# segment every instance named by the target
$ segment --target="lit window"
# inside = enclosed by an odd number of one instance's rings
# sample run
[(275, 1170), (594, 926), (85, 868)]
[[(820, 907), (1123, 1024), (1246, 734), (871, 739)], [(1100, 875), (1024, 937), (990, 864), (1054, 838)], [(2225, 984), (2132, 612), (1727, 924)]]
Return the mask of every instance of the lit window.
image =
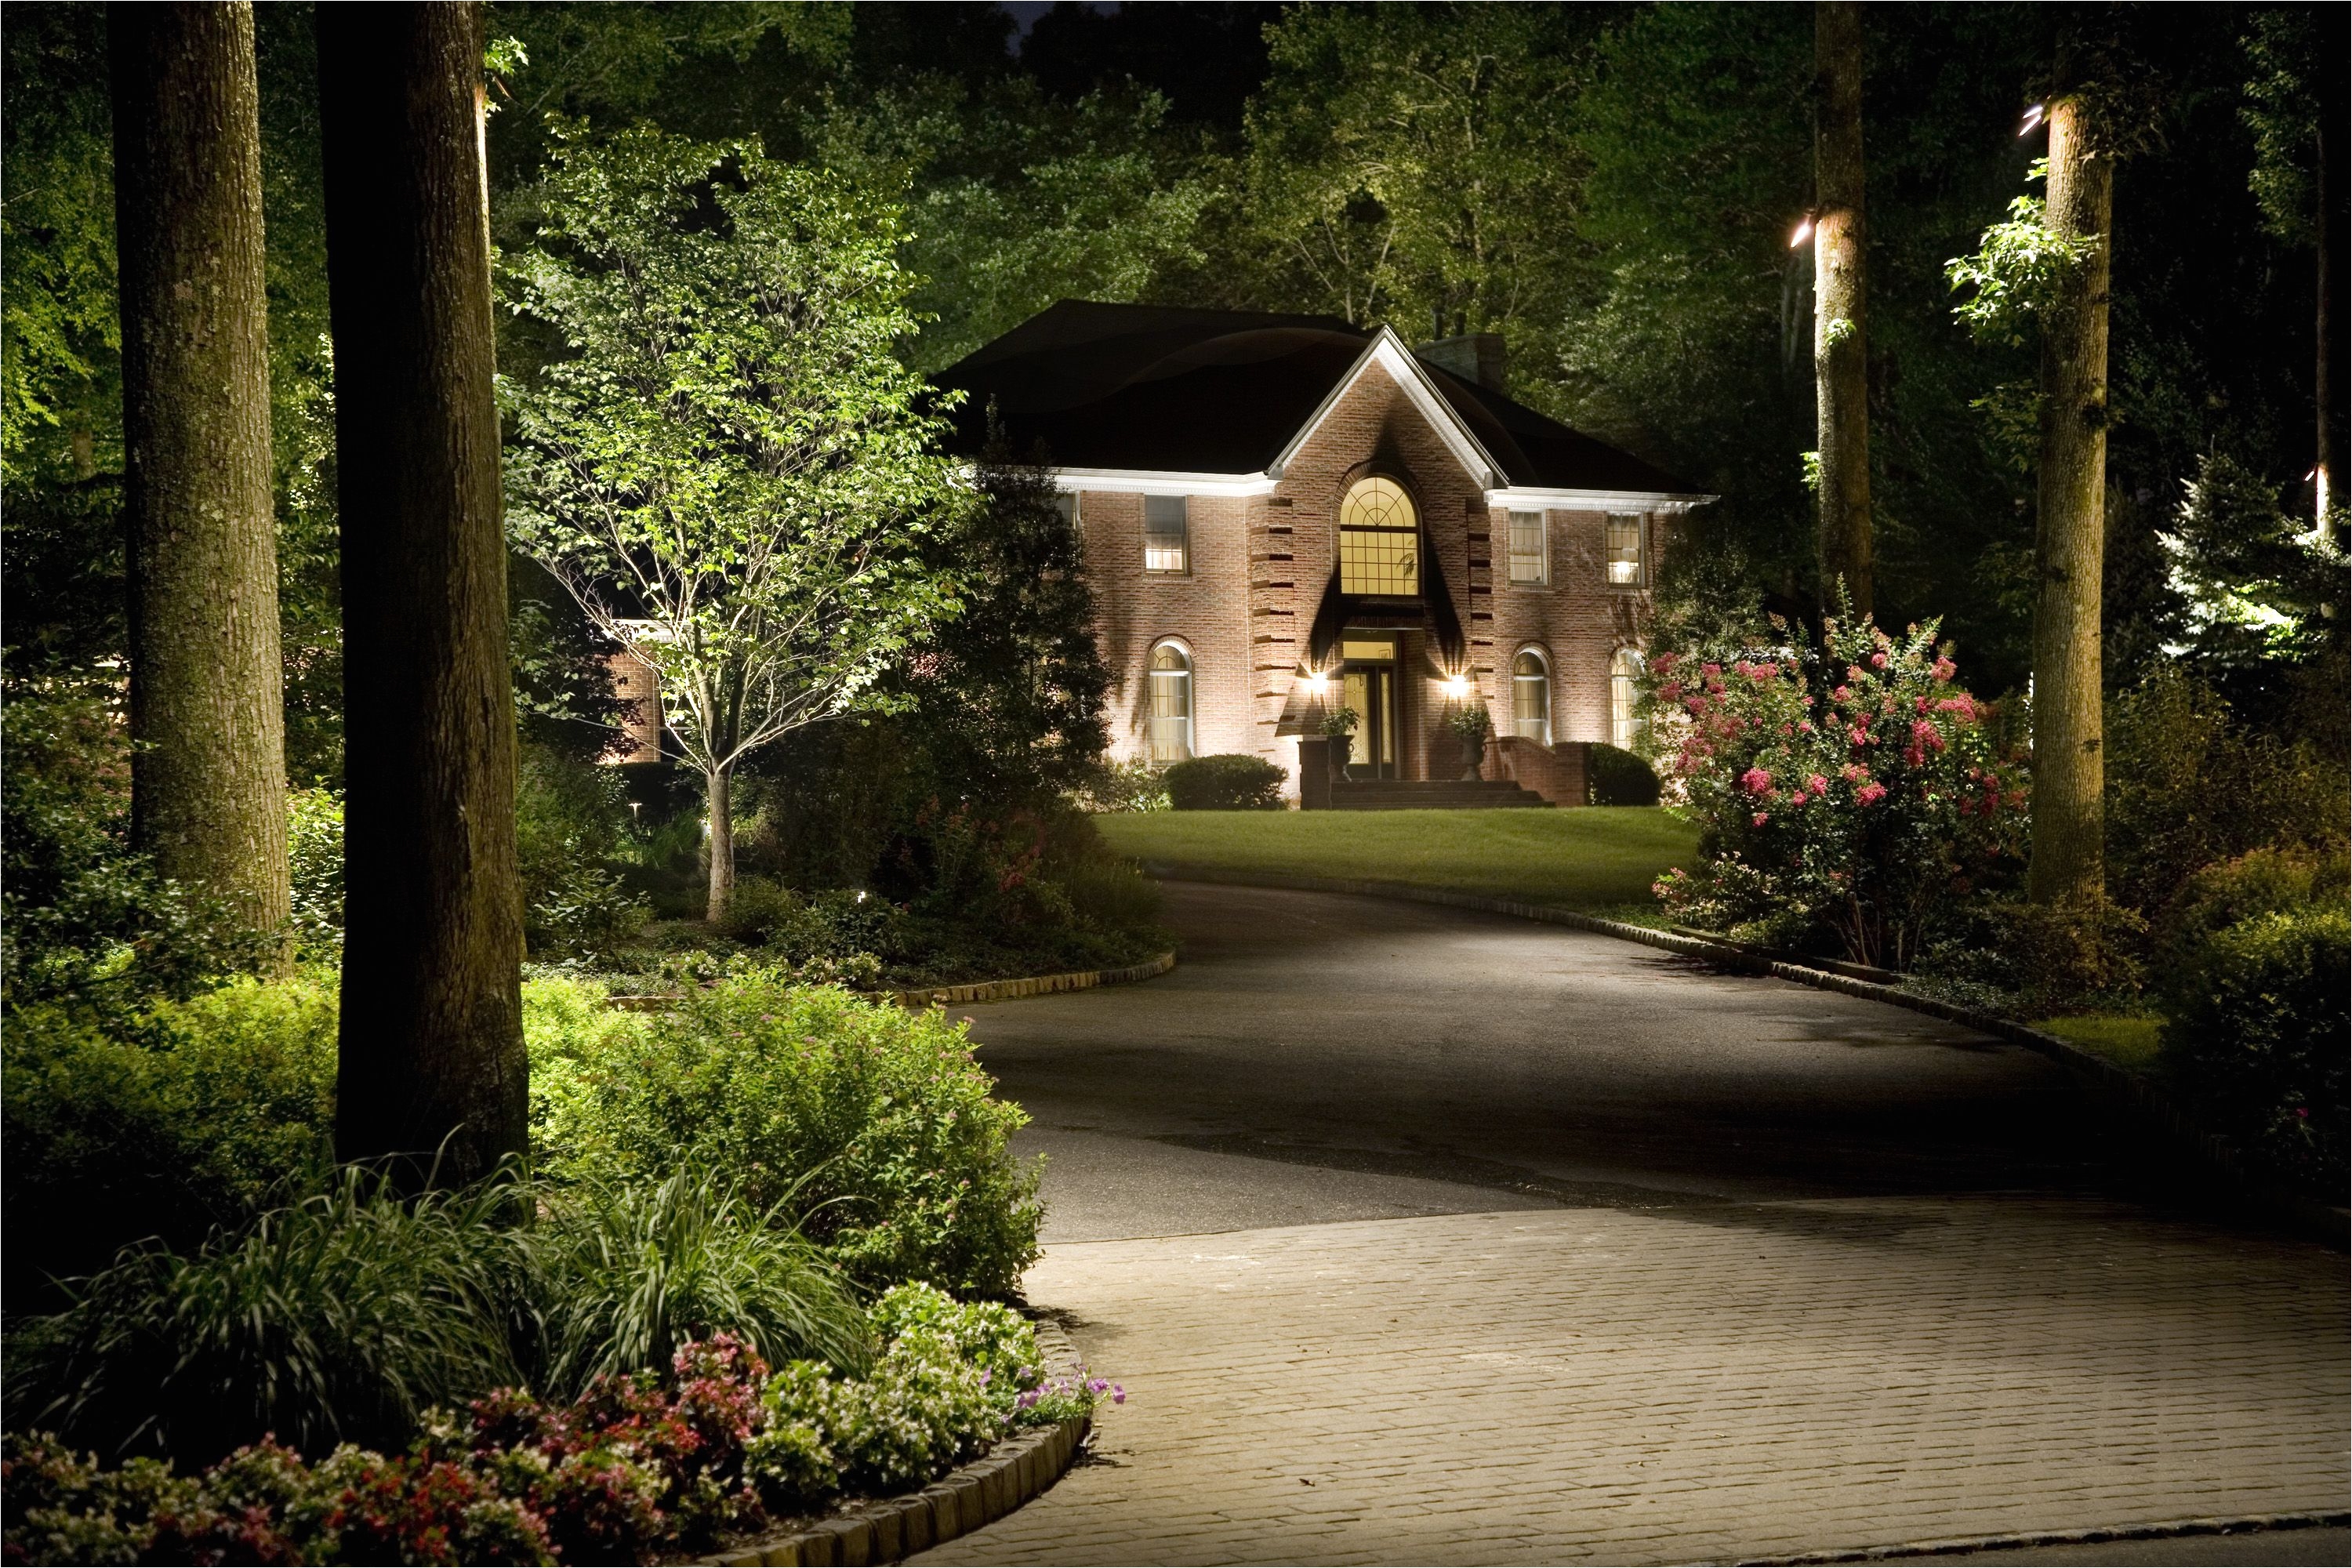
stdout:
[(1079, 498), (1076, 492), (1060, 492), (1055, 495), (1054, 504), (1065, 525), (1075, 528), (1079, 521)]
[(1549, 747), (1551, 732), (1548, 664), (1540, 651), (1531, 648), (1517, 653), (1513, 665), (1514, 728), (1516, 734)]
[(1188, 498), (1181, 496), (1149, 496), (1145, 498), (1145, 568), (1146, 572), (1181, 574), (1189, 572)]
[(1541, 585), (1548, 582), (1548, 556), (1545, 517), (1540, 511), (1514, 511), (1509, 514), (1509, 540), (1508, 579), (1511, 584)]
[(1639, 587), (1647, 585), (1644, 515), (1637, 513), (1612, 513), (1607, 519), (1607, 581), (1612, 585)]
[(1156, 764), (1184, 761), (1193, 754), (1192, 722), (1192, 668), (1190, 655), (1176, 643), (1164, 642), (1154, 647), (1150, 666), (1150, 708), (1147, 736), (1150, 760)]
[(1619, 648), (1612, 657), (1610, 673), (1611, 713), (1611, 743), (1620, 749), (1633, 750), (1642, 729), (1638, 707), (1638, 680), (1643, 669), (1642, 655), (1631, 648)]
[(1341, 509), (1339, 537), (1341, 591), (1349, 594), (1403, 596), (1419, 595), (1417, 517), (1412, 500), (1393, 480), (1373, 477), (1358, 482), (1349, 492)]

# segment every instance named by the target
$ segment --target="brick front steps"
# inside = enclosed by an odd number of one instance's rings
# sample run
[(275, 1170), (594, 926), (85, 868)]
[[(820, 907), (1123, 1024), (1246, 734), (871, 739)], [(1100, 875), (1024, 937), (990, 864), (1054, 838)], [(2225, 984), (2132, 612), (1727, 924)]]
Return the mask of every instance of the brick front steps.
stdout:
[(1332, 782), (1328, 808), (1338, 810), (1549, 808), (1553, 804), (1532, 791), (1507, 781), (1464, 780), (1456, 781), (1398, 781)]
[[(1079, 1416), (1053, 1426), (1029, 1429), (1000, 1442), (985, 1455), (914, 1493), (856, 1504), (828, 1519), (703, 1560), (720, 1568), (828, 1564), (860, 1565), (896, 1563), (1000, 1519), (1054, 1484), (1077, 1458), (1091, 1430), (1089, 1418)], [(1034, 1325), (1040, 1347), (1056, 1375), (1083, 1376), (1077, 1352), (1056, 1324), (1042, 1320)]]

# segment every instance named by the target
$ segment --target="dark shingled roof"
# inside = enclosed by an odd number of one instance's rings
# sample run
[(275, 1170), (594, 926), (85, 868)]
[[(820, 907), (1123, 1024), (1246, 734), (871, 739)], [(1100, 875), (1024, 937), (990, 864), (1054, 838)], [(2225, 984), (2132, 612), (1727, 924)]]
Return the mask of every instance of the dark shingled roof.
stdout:
[[(966, 392), (951, 443), (961, 455), (977, 455), (984, 440), (987, 407), (993, 400), (1016, 452), (1026, 454), (1042, 438), (1054, 464), (1060, 467), (1226, 474), (1261, 472), (1273, 463), (1356, 363), (1376, 334), (1332, 318), (1062, 300), (936, 375), (936, 384)], [(1696, 487), (1494, 392), (1423, 362), (1432, 383), (1514, 486), (1693, 494)]]

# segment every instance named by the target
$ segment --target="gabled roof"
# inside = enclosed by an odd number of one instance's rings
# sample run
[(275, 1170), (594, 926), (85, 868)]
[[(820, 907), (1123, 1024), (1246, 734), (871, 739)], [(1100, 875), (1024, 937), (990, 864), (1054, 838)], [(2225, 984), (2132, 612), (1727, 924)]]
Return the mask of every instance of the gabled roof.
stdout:
[(988, 407), (992, 400), (1018, 453), (1043, 440), (1056, 468), (1271, 478), (1350, 382), (1376, 360), (1388, 365), (1450, 440), (1496, 489), (1634, 494), (1699, 500), (1694, 486), (1488, 389), (1466, 382), (1411, 355), (1391, 331), (1354, 328), (1335, 318), (1063, 300), (938, 374), (935, 384), (968, 394), (955, 418), (957, 450), (976, 457), (984, 440)]

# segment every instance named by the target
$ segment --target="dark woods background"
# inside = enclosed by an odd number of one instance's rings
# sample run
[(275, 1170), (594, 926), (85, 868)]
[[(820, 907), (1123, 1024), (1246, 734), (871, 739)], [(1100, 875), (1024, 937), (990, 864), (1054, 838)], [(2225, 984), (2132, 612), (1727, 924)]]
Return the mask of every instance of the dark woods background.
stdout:
[[(529, 237), (551, 112), (611, 130), (643, 121), (701, 139), (759, 134), (772, 155), (827, 163), (898, 195), (930, 325), (903, 352), (932, 370), (1064, 296), (1330, 313), (1407, 336), (1500, 331), (1514, 395), (1717, 491), (1667, 574), (1686, 614), (1814, 599), (1812, 509), (1801, 457), (1812, 444), (1809, 254), (1788, 241), (1810, 198), (1813, 22), (1809, 6), (1053, 6), (1024, 35), (995, 5), (493, 5), (489, 33), (520, 47), (497, 58), (490, 138), (495, 231), (510, 247)], [(2340, 626), (2286, 658), (2199, 615), (2160, 534), (2211, 555), (2310, 511), (2315, 231), (2265, 215), (2250, 183), (2264, 159), (2263, 102), (2341, 125), (2344, 7), (1926, 5), (1865, 12), (1871, 384), (1881, 620), (1939, 616), (1980, 690), (2021, 689), (2028, 676), (2034, 349), (1976, 342), (1953, 320), (1944, 270), (2022, 192), (2042, 139), (2017, 133), (2065, 37), (2093, 37), (2125, 64), (2137, 134), (2116, 184), (2106, 678), (2127, 689), (2169, 647), (2258, 724), (2341, 739)], [(9, 686), (119, 670), (123, 645), (120, 426), (103, 8), (13, 5), (5, 35), (5, 596)], [(974, 608), (898, 678), (899, 716), (821, 728), (758, 763), (774, 788), (745, 867), (802, 885), (935, 877), (936, 823), (969, 805), (996, 825), (1062, 795), (1098, 731), (1101, 671), (1080, 647), (1087, 608), (1042, 499), (1009, 472), (961, 544)], [(289, 769), (298, 784), (340, 782), (341, 716), (330, 373), (311, 27), (306, 5), (257, 7)], [(512, 569), (519, 685), (544, 837), (635, 842), (646, 866), (691, 860), (690, 835), (651, 843), (691, 795), (640, 770), (578, 771), (611, 745), (614, 713), (592, 637), (551, 580), (519, 559)], [(501, 347), (508, 374), (525, 374), (545, 348), (516, 331)], [(2221, 463), (2203, 511), (2182, 518), (2186, 483)], [(939, 700), (950, 679), (998, 694), (971, 706)], [(1019, 671), (1061, 659), (1050, 702)], [(2342, 181), (2326, 218), (2342, 250)]]

